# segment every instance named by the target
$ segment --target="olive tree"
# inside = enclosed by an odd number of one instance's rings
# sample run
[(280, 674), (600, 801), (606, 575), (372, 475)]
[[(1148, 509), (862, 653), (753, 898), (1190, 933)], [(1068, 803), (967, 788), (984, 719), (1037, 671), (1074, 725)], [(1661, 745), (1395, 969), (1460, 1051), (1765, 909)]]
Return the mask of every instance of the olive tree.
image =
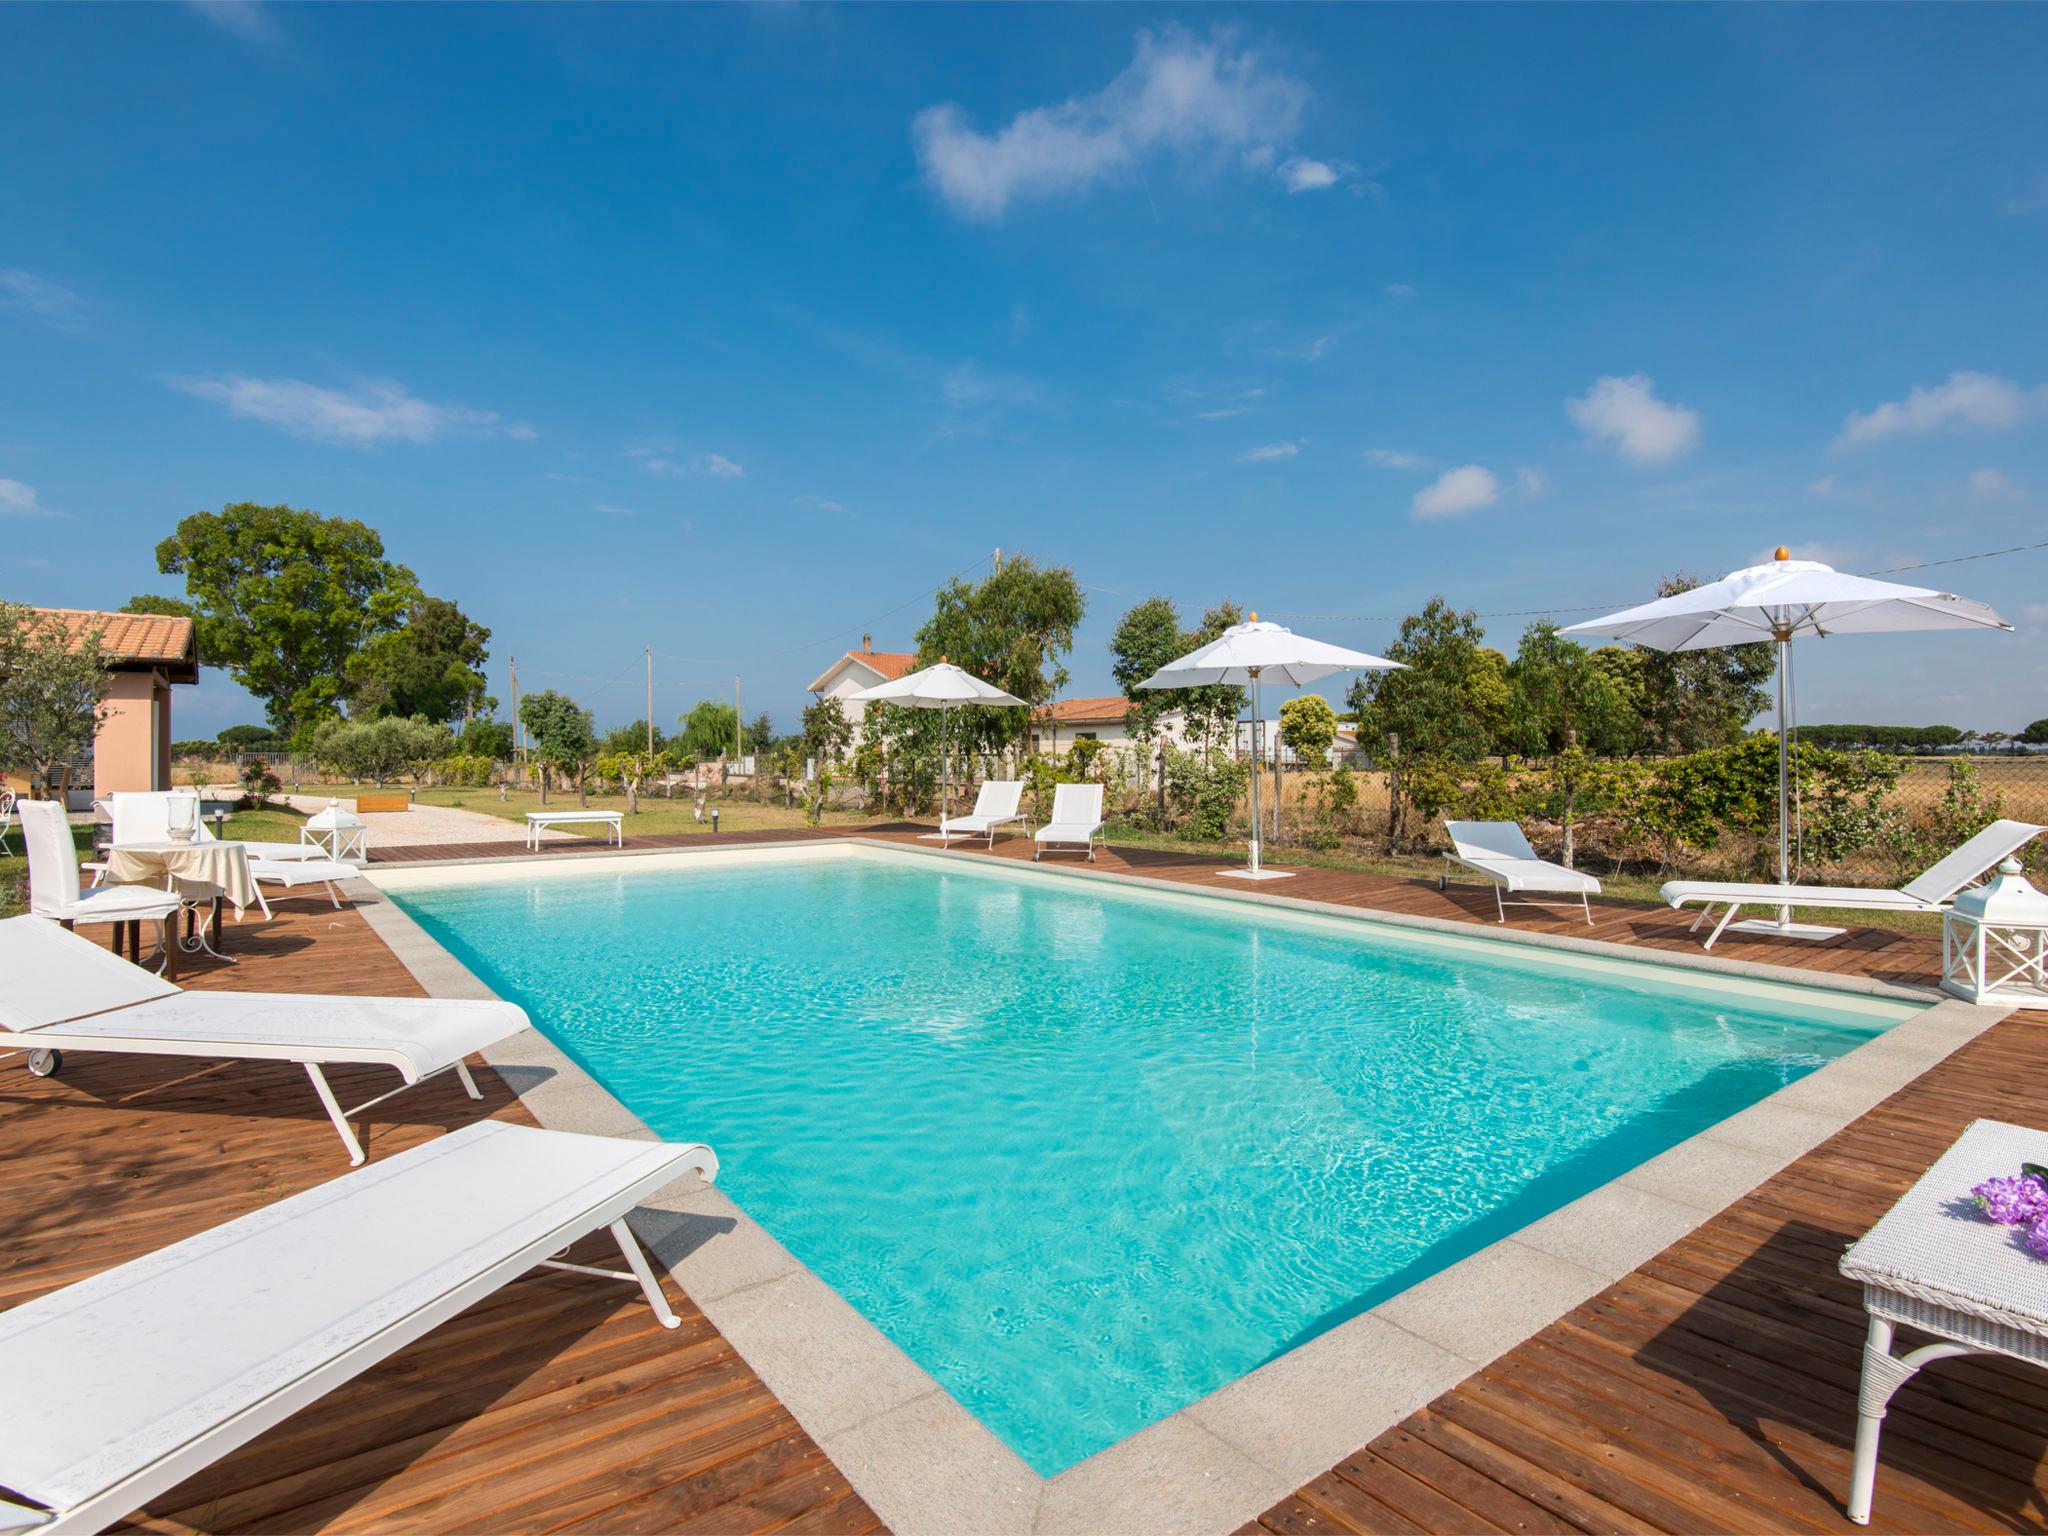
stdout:
[(0, 768), (24, 770), (35, 793), (62, 799), (68, 792), (70, 769), (87, 755), (106, 712), (106, 700), (113, 686), (97, 627), (77, 634), (60, 618), (0, 600)]

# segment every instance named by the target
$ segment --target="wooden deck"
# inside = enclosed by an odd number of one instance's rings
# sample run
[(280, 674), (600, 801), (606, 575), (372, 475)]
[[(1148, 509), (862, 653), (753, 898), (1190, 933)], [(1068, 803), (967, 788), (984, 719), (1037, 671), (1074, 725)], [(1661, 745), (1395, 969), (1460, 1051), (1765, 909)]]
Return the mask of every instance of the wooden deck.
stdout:
[[(1244, 1527), (1241, 1536), (1474, 1531), (1841, 1531), (1863, 1314), (1834, 1260), (1973, 1117), (2048, 1125), (2048, 1014), (2021, 1014), (1994, 1029), (1678, 1243)], [(138, 1523), (162, 1530), (869, 1530), (876, 1517), (687, 1302), (680, 1335), (655, 1330), (626, 1294), (553, 1277), (522, 1282), (154, 1505)], [(342, 1171), (339, 1151), (302, 1078), (262, 1067), (128, 1063), (76, 1061), (54, 1082), (0, 1077), (0, 1180), (5, 1180), (0, 1306), (37, 1293)], [(1872, 1530), (1967, 1531), (2048, 1528), (2048, 1376), (2006, 1363), (1969, 1359), (1926, 1371), (1894, 1399)], [(300, 899), (273, 925), (229, 931), (240, 966), (202, 969), (191, 984), (298, 990), (414, 992), (410, 978), (357, 917)], [(1932, 979), (1937, 938), (1859, 929), (1824, 946), (1725, 939), (1717, 954), (1905, 982)], [(1491, 923), (1492, 899), (1485, 890), (1315, 869), (1269, 892)], [(475, 1110), (451, 1087), (397, 1100), (368, 1143), (375, 1158), (467, 1120)], [(1696, 947), (1684, 919), (1639, 905), (1597, 904), (1592, 937), (1654, 948)], [(1209, 859), (1132, 850), (1102, 854), (1102, 867), (1236, 890)], [(1521, 910), (1514, 924), (1585, 935), (1583, 921)], [(707, 846), (705, 836), (629, 840), (629, 846)], [(490, 1112), (518, 1117), (519, 1107), (491, 1080)], [(379, 858), (451, 857), (444, 849), (379, 851)], [(789, 840), (776, 833), (720, 836), (719, 844)], [(1030, 856), (1019, 838), (993, 856)]]
[[(541, 1272), (508, 1287), (148, 1506), (124, 1527), (162, 1532), (648, 1531), (865, 1533), (881, 1529), (875, 1515), (733, 1349), (671, 1283), (680, 1329), (660, 1329), (635, 1287)], [(37, 1081), (10, 1061), (0, 1084), (0, 1308), (13, 1305), (348, 1171), (344, 1154), (302, 1071), (291, 1066), (72, 1054), (57, 1078)], [(319, 895), (286, 901), (271, 924), (227, 926), (232, 966), (206, 960), (183, 979), (191, 987), (419, 995), (413, 979), (355, 911), (336, 912)], [(484, 1114), (532, 1123), (493, 1072), (477, 1071), (483, 1107), (446, 1077), (373, 1110), (366, 1146), (374, 1161)], [(389, 1087), (390, 1073), (344, 1068), (332, 1075), (346, 1103)], [(604, 1234), (578, 1257), (616, 1264)]]

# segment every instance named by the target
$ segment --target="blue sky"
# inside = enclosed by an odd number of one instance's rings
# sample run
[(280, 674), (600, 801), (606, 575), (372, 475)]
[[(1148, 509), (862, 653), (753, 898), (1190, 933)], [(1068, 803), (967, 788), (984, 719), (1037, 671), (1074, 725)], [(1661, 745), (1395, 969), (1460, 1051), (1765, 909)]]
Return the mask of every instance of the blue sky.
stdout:
[[(45, 604), (107, 605), (176, 583), (153, 572), (152, 547), (186, 512), (254, 498), (367, 519), (423, 580), (494, 629), (494, 679), (567, 687), (609, 723), (640, 714), (642, 646), (656, 648), (658, 716), (744, 677), (746, 704), (793, 725), (805, 682), (867, 628), (884, 648), (907, 644), (935, 584), (1000, 547), (1071, 565), (1091, 592), (1070, 691), (1111, 692), (1105, 639), (1127, 603), (1159, 590), (1192, 611), (1223, 597), (1368, 650), (1433, 591), (1485, 612), (1631, 603), (1676, 567), (1716, 576), (1783, 543), (1867, 571), (2048, 539), (2048, 114), (2048, 14), (2037, 8), (467, 8), (163, 6), (0, 9), (0, 593)], [(1999, 605), (2017, 636), (1861, 638), (1808, 646), (1800, 670), (1805, 716), (2014, 727), (2048, 712), (2048, 552), (1946, 567), (1925, 579)], [(258, 716), (213, 675), (180, 703), (180, 735)], [(1489, 638), (1511, 651), (1524, 619), (1500, 617)]]

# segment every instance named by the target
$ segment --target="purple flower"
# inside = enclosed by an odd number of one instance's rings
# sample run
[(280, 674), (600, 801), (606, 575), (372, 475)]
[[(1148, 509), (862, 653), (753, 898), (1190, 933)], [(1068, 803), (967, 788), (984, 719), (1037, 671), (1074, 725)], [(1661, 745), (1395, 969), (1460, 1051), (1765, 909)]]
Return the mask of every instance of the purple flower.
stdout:
[(2048, 1259), (2048, 1217), (2031, 1222), (2026, 1228), (2024, 1241), (2029, 1252), (2037, 1258)]
[[(1981, 1210), (1993, 1221), (2005, 1225), (2026, 1225), (2038, 1223), (2048, 1216), (2048, 1188), (2036, 1175), (2024, 1174), (2016, 1177), (1992, 1178), (1975, 1187), (1972, 1192)], [(2048, 1235), (2041, 1240), (2048, 1245)]]

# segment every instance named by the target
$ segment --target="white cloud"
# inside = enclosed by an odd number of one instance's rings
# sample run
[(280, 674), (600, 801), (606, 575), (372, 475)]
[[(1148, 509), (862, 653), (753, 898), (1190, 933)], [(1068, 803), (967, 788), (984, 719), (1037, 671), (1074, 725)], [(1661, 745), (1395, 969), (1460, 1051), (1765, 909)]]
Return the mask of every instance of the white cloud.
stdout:
[(1970, 473), (1968, 484), (1973, 497), (1988, 500), (2010, 500), (2023, 499), (2022, 489), (2002, 472), (1994, 468), (1981, 468)]
[(1291, 460), (1300, 454), (1300, 444), (1292, 440), (1257, 446), (1238, 455), (1239, 463), (1264, 463)]
[(1339, 182), (1343, 173), (1330, 163), (1304, 157), (1296, 156), (1282, 163), (1276, 171), (1287, 191), (1294, 194), (1333, 187)]
[(648, 473), (662, 477), (679, 478), (694, 475), (702, 475), (723, 479), (745, 478), (745, 470), (739, 463), (717, 452), (698, 453), (685, 460), (674, 457), (675, 449), (665, 442), (659, 446), (643, 446), (627, 449), (628, 455), (639, 460)]
[(2036, 179), (2030, 188), (2007, 199), (2003, 206), (2005, 214), (2019, 216), (2048, 210), (2048, 175)]
[(1638, 464), (1658, 465), (1674, 461), (1696, 446), (1700, 433), (1700, 413), (1688, 407), (1657, 400), (1652, 379), (1641, 373), (1628, 376), (1602, 376), (1584, 396), (1566, 400), (1566, 412), (1591, 443), (1611, 445), (1625, 457)]
[(67, 328), (75, 321), (80, 303), (76, 294), (60, 285), (21, 269), (0, 269), (0, 308), (23, 312), (58, 328)]
[(1892, 436), (1964, 431), (1989, 433), (2010, 429), (2041, 405), (2043, 391), (2027, 391), (2008, 380), (1968, 370), (1957, 370), (1940, 386), (1916, 386), (1904, 400), (1882, 403), (1868, 412), (1851, 412), (1833, 446), (1838, 450), (1869, 444)]
[(2023, 609), (2023, 618), (2033, 622), (2048, 622), (2048, 604), (2040, 603), (2029, 603)]
[(1416, 493), (1411, 504), (1412, 514), (1418, 521), (1457, 516), (1496, 503), (1500, 494), (1500, 484), (1494, 474), (1479, 465), (1466, 465), (1448, 470), (1429, 485)]
[(593, 503), (593, 510), (599, 513), (616, 517), (632, 517), (638, 515), (634, 509), (603, 502)]
[(1414, 285), (1403, 282), (1394, 282), (1383, 285), (1383, 293), (1388, 297), (1401, 302), (1413, 298), (1417, 291)]
[(1519, 494), (1530, 499), (1540, 498), (1548, 493), (1549, 485), (1547, 478), (1540, 469), (1533, 466), (1523, 466), (1517, 470), (1516, 481), (1516, 488)]
[(919, 112), (911, 132), (926, 180), (956, 212), (971, 218), (999, 218), (1014, 201), (1078, 192), (1108, 179), (1126, 176), (1151, 154), (1236, 150), (1252, 164), (1269, 163), (1276, 148), (1293, 138), (1309, 95), (1307, 85), (1269, 67), (1256, 52), (1234, 48), (1226, 33), (1202, 41), (1178, 26), (1137, 34), (1133, 62), (1100, 92), (1021, 112), (994, 134), (977, 131), (957, 104), (947, 103)]
[(416, 397), (394, 380), (368, 380), (350, 389), (333, 389), (290, 378), (266, 379), (228, 373), (224, 375), (167, 375), (162, 382), (180, 392), (224, 405), (232, 416), (263, 422), (299, 438), (363, 447), (387, 440), (426, 444), (451, 433), (472, 433), (530, 439), (536, 435), (529, 425), (507, 421), (495, 412), (430, 402)]
[(29, 517), (59, 517), (65, 515), (41, 503), (35, 488), (13, 479), (0, 478), (0, 516)]
[(1837, 478), (1831, 474), (1817, 478), (1806, 486), (1806, 494), (1812, 497), (1822, 498), (1834, 495), (1838, 488)]
[(1408, 451), (1374, 447), (1364, 451), (1363, 458), (1366, 463), (1376, 467), (1400, 470), (1419, 470), (1428, 468), (1431, 461), (1419, 454)]
[(275, 39), (275, 23), (267, 8), (256, 0), (187, 0), (187, 5), (218, 27), (250, 43), (267, 43)]
[(791, 498), (792, 505), (832, 514), (844, 515), (850, 513), (850, 508), (844, 503), (812, 493), (803, 493)]
[(1039, 383), (1019, 374), (988, 368), (968, 359), (947, 370), (939, 381), (940, 433), (946, 435), (962, 431), (988, 431), (1002, 416), (1015, 411), (1044, 412), (1053, 409)]

